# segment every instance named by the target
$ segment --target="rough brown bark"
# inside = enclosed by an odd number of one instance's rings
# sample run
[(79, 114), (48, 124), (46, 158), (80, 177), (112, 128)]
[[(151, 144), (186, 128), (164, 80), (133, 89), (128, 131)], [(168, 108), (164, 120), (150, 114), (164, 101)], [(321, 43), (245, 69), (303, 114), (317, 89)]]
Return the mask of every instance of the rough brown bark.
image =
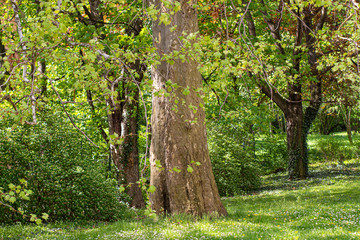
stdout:
[[(187, 54), (185, 62), (175, 58), (173, 65), (162, 60), (160, 65), (152, 68), (153, 85), (152, 116), (151, 122), (152, 128), (152, 138), (150, 152), (151, 176), (150, 184), (156, 187), (156, 191), (150, 195), (151, 206), (158, 213), (166, 213), (170, 214), (185, 213), (200, 216), (206, 214), (226, 215), (227, 213), (221, 202), (213, 174), (208, 150), (205, 123), (205, 113), (202, 107), (202, 100), (196, 91), (201, 85), (202, 80), (195, 61)], [(171, 3), (180, 2), (181, 10), (173, 15), (171, 25), (159, 24), (158, 20), (153, 23), (153, 42), (160, 57), (181, 49), (182, 47), (179, 37), (198, 31), (196, 11), (192, 7), (192, 1), (170, 1)], [(158, 93), (162, 90), (167, 91), (166, 82), (170, 80), (180, 86), (172, 90), (169, 97)], [(159, 0), (152, 1), (162, 14), (168, 10)], [(176, 31), (170, 32), (172, 24), (177, 26)], [(189, 94), (183, 94), (183, 90), (189, 88)], [(188, 171), (189, 165), (193, 170)], [(196, 162), (201, 163), (198, 167)]]
[(292, 104), (288, 108), (287, 114), (285, 116), (287, 125), (286, 130), (287, 136), (288, 158), (288, 165), (289, 179), (294, 179), (299, 178), (304, 179), (308, 176), (308, 171), (306, 155), (306, 149), (304, 145), (303, 124), (303, 116), (302, 103)]

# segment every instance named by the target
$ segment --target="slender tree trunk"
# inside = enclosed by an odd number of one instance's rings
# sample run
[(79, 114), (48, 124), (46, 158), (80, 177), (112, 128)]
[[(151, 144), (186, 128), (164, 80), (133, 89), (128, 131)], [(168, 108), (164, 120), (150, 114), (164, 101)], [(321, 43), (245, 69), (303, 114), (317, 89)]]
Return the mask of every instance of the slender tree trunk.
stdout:
[[(137, 87), (132, 83), (128, 83), (125, 89), (125, 93), (127, 97), (127, 100), (124, 106), (123, 110), (123, 114), (122, 125), (124, 142), (122, 144), (121, 149), (123, 156), (122, 156), (124, 164), (124, 170), (126, 181), (129, 184), (127, 192), (132, 198), (131, 206), (133, 206), (137, 208), (141, 208), (145, 207), (145, 204), (140, 187), (136, 183), (139, 179), (139, 155), (138, 148), (139, 112), (139, 91)], [(139, 76), (134, 81), (141, 82), (143, 78), (143, 74), (144, 70), (140, 62), (138, 59), (135, 63), (129, 64), (131, 69), (135, 70)], [(130, 96), (132, 96), (132, 100), (131, 100)]]
[[(327, 15), (327, 8), (321, 7), (317, 10), (313, 5), (309, 4), (301, 13), (299, 8), (297, 12), (297, 27), (295, 41), (295, 46), (293, 52), (293, 71), (297, 72), (299, 76), (302, 75), (300, 67), (301, 57), (303, 50), (299, 47), (304, 45), (304, 39), (306, 44), (308, 61), (311, 71), (311, 76), (317, 79), (309, 84), (311, 95), (310, 101), (308, 106), (303, 114), (302, 97), (302, 88), (306, 79), (299, 78), (291, 80), (288, 84), (288, 92), (289, 96), (287, 100), (278, 94), (275, 90), (268, 87), (266, 83), (259, 83), (261, 89), (271, 100), (275, 102), (284, 113), (286, 118), (287, 126), (286, 130), (287, 134), (289, 162), (288, 168), (289, 174), (289, 179), (295, 179), (299, 178), (304, 179), (308, 177), (308, 159), (307, 138), (310, 128), (318, 113), (321, 104), (322, 94), (322, 74), (317, 69), (317, 63), (318, 57), (314, 45), (316, 41), (313, 33), (323, 28)], [(264, 9), (262, 12), (264, 19), (268, 26), (274, 39), (281, 42), (280, 27), (280, 20), (277, 24)], [(280, 44), (275, 44), (281, 54), (285, 55), (285, 51)], [(255, 24), (248, 23), (250, 34), (254, 35), (256, 30), (251, 30)], [(251, 17), (246, 17), (247, 21), (252, 21)], [(261, 1), (265, 8), (266, 9), (265, 1)], [(285, 3), (280, 0), (280, 6)], [(316, 17), (316, 12), (321, 13)]]
[[(127, 187), (127, 193), (132, 199), (130, 206), (141, 208), (145, 206), (141, 190), (138, 184), (136, 183), (139, 179), (138, 132), (139, 98), (139, 92), (137, 88), (133, 86), (132, 79), (138, 82), (142, 82), (144, 69), (141, 65), (139, 60), (134, 63), (128, 63), (129, 68), (137, 73), (136, 79), (133, 78), (128, 70), (126, 74), (127, 78), (122, 80), (122, 82), (114, 84), (114, 88), (118, 93), (116, 99), (107, 98), (107, 105), (110, 106), (111, 111), (108, 115), (109, 134), (112, 135), (117, 134), (119, 142), (111, 143), (110, 146), (111, 156), (114, 163), (119, 172), (119, 176), (118, 179), (119, 183), (124, 183)], [(89, 0), (90, 9), (91, 11), (87, 13), (90, 20), (88, 23), (100, 28), (103, 24), (103, 15), (99, 10), (99, 6), (103, 3), (99, 0)], [(132, 35), (137, 36), (140, 32), (142, 28), (142, 20), (136, 19), (130, 23), (129, 22), (126, 32), (130, 37)]]
[[(141, 208), (145, 207), (145, 203), (142, 194), (141, 190), (136, 182), (139, 180), (139, 164), (138, 141), (138, 124), (139, 108), (139, 104), (137, 100), (135, 103), (128, 104), (127, 109), (126, 108), (128, 118), (125, 122), (130, 133), (125, 137), (123, 144), (123, 151), (125, 163), (124, 170), (126, 181), (129, 185), (128, 187), (127, 194), (132, 197), (132, 201), (130, 205), (137, 208)], [(136, 94), (138, 100), (138, 91)]]
[[(139, 179), (139, 165), (138, 142), (138, 127), (139, 105), (139, 93), (137, 89), (133, 87), (131, 83), (122, 83), (122, 95), (118, 94), (117, 102), (114, 109), (111, 114), (108, 115), (109, 129), (110, 135), (117, 134), (119, 139), (116, 139), (123, 142), (111, 144), (111, 154), (114, 164), (119, 172), (119, 177), (118, 181), (126, 185), (127, 193), (132, 199), (130, 206), (141, 208), (145, 206), (141, 190), (138, 184), (136, 183)], [(139, 78), (136, 80), (141, 80), (143, 76), (142, 71), (139, 66)], [(113, 107), (110, 98), (107, 103)], [(131, 95), (134, 100), (129, 100)]]
[[(158, 213), (167, 213), (171, 214), (184, 213), (195, 215), (213, 214), (226, 215), (227, 213), (221, 202), (213, 174), (208, 150), (205, 123), (205, 113), (202, 107), (203, 102), (196, 91), (201, 87), (202, 80), (196, 63), (188, 54), (185, 61), (175, 58), (172, 65), (163, 60), (160, 65), (152, 68), (153, 86), (152, 117), (151, 121), (152, 127), (152, 139), (150, 151), (151, 177), (150, 183), (157, 188), (150, 196), (150, 201), (154, 210)], [(173, 15), (171, 25), (159, 24), (159, 20), (153, 23), (153, 42), (160, 57), (182, 49), (182, 45), (179, 38), (185, 34), (197, 33), (198, 29), (196, 11), (192, 7), (191, 1), (170, 1), (171, 3), (180, 2), (182, 9)], [(158, 91), (167, 91), (166, 83), (169, 79), (178, 85), (171, 91), (170, 97)], [(152, 1), (161, 12), (158, 14), (169, 12), (160, 0)], [(175, 31), (170, 31), (172, 24), (177, 26)]]
[(350, 144), (353, 144), (351, 128), (351, 107), (347, 106), (343, 107), (345, 108), (345, 113), (344, 113), (345, 115), (344, 120), (345, 118), (345, 122), (347, 133), (348, 139)]
[[(5, 45), (4, 47), (2, 40), (3, 36), (3, 31), (4, 30), (0, 29), (0, 67), (1, 69), (4, 63), (3, 57), (4, 59), (6, 55)], [(0, 78), (0, 86), (4, 84), (5, 80), (5, 76), (4, 76)], [(2, 89), (0, 87), (0, 93)], [(1, 25), (1, 20), (0, 23)]]

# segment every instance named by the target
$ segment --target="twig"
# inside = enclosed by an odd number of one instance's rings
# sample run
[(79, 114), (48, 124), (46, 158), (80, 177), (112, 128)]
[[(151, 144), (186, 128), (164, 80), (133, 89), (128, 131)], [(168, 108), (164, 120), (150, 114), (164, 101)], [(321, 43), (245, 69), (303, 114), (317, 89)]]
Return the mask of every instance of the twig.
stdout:
[(99, 148), (86, 134), (86, 133), (81, 130), (74, 122), (70, 115), (66, 110), (64, 103), (62, 100), (62, 99), (58, 92), (55, 88), (53, 84), (53, 80), (46, 75), (45, 74), (41, 74), (49, 80), (53, 90), (54, 90), (59, 99), (63, 109), (66, 114), (68, 118), (71, 122), (74, 127), (83, 135), (87, 138), (86, 139), (96, 147)]
[[(17, 25), (18, 34), (20, 39), (20, 45), (21, 45), (24, 52), (28, 49), (26, 47), (26, 46), (23, 41), (23, 37), (22, 28), (19, 15), (19, 9), (16, 0), (11, 0), (13, 10), (14, 10), (15, 17), (15, 21)], [(27, 65), (25, 64), (23, 68), (23, 75), (22, 75), (24, 82), (30, 82), (26, 75), (27, 73)], [(26, 57), (26, 54), (24, 53), (24, 57)]]
[(220, 105), (219, 114), (219, 120), (221, 117), (221, 112), (222, 108), (226, 102), (227, 99), (229, 95), (229, 91), (228, 90), (226, 86), (226, 88), (227, 93), (226, 97), (225, 97), (223, 102), (221, 106)]
[(1, 85), (0, 86), (0, 91), (2, 90), (1, 88), (7, 84), (11, 78), (15, 71), (17, 67), (23, 64), (24, 63), (26, 63), (26, 61), (22, 62), (21, 62), (14, 67), (11, 72), (9, 76), (5, 82)]

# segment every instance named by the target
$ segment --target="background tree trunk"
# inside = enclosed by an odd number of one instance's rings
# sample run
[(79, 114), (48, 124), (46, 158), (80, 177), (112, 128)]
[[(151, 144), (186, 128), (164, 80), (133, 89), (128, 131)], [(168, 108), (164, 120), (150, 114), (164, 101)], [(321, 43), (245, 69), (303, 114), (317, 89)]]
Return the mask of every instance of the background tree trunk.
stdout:
[[(128, 63), (129, 68), (126, 73), (127, 77), (123, 77), (122, 82), (114, 84), (114, 88), (118, 93), (117, 98), (113, 101), (111, 98), (107, 99), (107, 103), (112, 111), (108, 116), (109, 133), (112, 135), (116, 133), (123, 142), (119, 143), (110, 144), (111, 156), (114, 164), (119, 171), (118, 183), (124, 183), (127, 187), (126, 193), (133, 199), (129, 205), (140, 209), (145, 206), (141, 190), (137, 182), (139, 177), (138, 135), (139, 95), (138, 88), (133, 86), (132, 79), (139, 83), (142, 81), (144, 69), (138, 59), (135, 63)], [(98, 7), (103, 3), (99, 0), (89, 0), (90, 9), (91, 11), (87, 13), (90, 20), (89, 24), (99, 27), (103, 25), (103, 16)], [(143, 26), (142, 21), (136, 18), (136, 19), (127, 25), (126, 32), (129, 36), (137, 36), (140, 32)], [(134, 70), (138, 75), (135, 80), (131, 75), (130, 70)]]
[(303, 118), (302, 103), (298, 103), (296, 104), (289, 104), (288, 109), (286, 116), (286, 120), (287, 126), (286, 130), (287, 136), (288, 158), (288, 167), (289, 179), (294, 179), (299, 178), (304, 179), (308, 176), (308, 171), (306, 155), (305, 151), (306, 151), (304, 144), (303, 125)]
[[(158, 213), (167, 213), (171, 214), (182, 213), (187, 213), (195, 215), (200, 215), (213, 213), (226, 216), (227, 212), (221, 202), (217, 187), (215, 182), (208, 151), (205, 122), (205, 113), (202, 107), (203, 102), (196, 89), (201, 88), (202, 80), (195, 61), (190, 56), (186, 56), (186, 61), (174, 59), (174, 65), (162, 60), (160, 65), (152, 68), (153, 85), (152, 116), (151, 122), (152, 126), (152, 139), (150, 151), (151, 177), (151, 185), (156, 186), (156, 191), (150, 195), (151, 207)], [(169, 1), (172, 3), (181, 2), (181, 10), (174, 14), (170, 25), (159, 24), (159, 20), (153, 23), (153, 41), (159, 56), (181, 50), (182, 46), (179, 37), (185, 34), (196, 33), (198, 30), (196, 10), (191, 7), (191, 1)], [(169, 96), (158, 94), (160, 90), (165, 91), (168, 79), (180, 87), (175, 87)], [(152, 1), (160, 11), (159, 15), (168, 11), (160, 0)], [(175, 25), (177, 26), (176, 31), (170, 32), (171, 25)], [(190, 89), (188, 93), (183, 94), (186, 88)]]
[(349, 106), (345, 105), (344, 108), (345, 112), (344, 113), (344, 117), (346, 128), (348, 139), (350, 144), (353, 144), (353, 142), (351, 128), (351, 106)]

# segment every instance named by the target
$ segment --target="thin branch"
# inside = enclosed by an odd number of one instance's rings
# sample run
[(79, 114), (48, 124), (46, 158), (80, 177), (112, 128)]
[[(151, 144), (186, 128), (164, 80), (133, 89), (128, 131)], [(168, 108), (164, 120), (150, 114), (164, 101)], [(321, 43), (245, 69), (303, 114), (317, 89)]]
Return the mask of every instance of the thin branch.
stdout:
[(226, 86), (226, 89), (227, 93), (226, 97), (225, 97), (223, 102), (221, 106), (220, 105), (219, 114), (219, 120), (221, 117), (221, 113), (223, 105), (224, 106), (229, 95), (229, 91), (228, 90)]
[[(20, 45), (21, 45), (24, 52), (27, 50), (25, 43), (23, 41), (23, 35), (21, 23), (19, 15), (19, 9), (16, 0), (11, 0), (12, 6), (15, 16), (15, 21), (17, 25), (18, 34), (20, 39)], [(24, 82), (30, 82), (26, 75), (27, 75), (27, 66), (26, 63), (23, 67), (23, 75), (22, 75)], [(24, 56), (25, 57), (26, 57), (25, 53)]]
[(54, 90), (56, 94), (60, 101), (62, 107), (68, 118), (72, 124), (80, 133), (86, 137), (86, 139), (96, 147), (99, 148), (86, 134), (86, 133), (81, 130), (74, 122), (70, 115), (66, 110), (64, 103), (60, 95), (56, 89), (55, 88), (53, 84), (53, 80), (46, 75), (45, 74), (41, 74), (44, 76), (49, 80), (53, 90)]
[[(87, 100), (91, 108), (93, 114), (96, 116), (96, 113), (93, 98), (92, 100), (92, 95), (91, 90), (87, 90), (86, 93), (87, 91)], [(101, 122), (97, 122), (98, 130), (99, 128), (100, 133), (102, 136), (105, 142), (108, 144), (109, 140), (108, 141), (108, 137), (106, 133), (100, 123)]]
[(35, 62), (33, 59), (32, 66), (33, 70), (31, 74), (32, 78), (31, 79), (31, 92), (29, 98), (29, 99), (31, 102), (32, 115), (33, 121), (31, 122), (26, 121), (24, 122), (30, 125), (35, 125), (37, 124), (36, 111), (36, 99), (34, 93), (34, 87), (35, 73), (36, 69), (35, 66)]
[(0, 91), (1, 91), (3, 86), (4, 86), (8, 83), (12, 76), (15, 72), (16, 68), (24, 63), (26, 63), (26, 61), (25, 61), (23, 62), (22, 62), (16, 65), (12, 70), (9, 76), (5, 82), (1, 85), (0, 86)]
[(206, 79), (201, 73), (202, 78), (204, 81), (210, 88), (215, 95), (216, 98), (219, 106), (220, 106), (220, 99), (217, 93), (213, 87), (211, 87), (211, 86), (208, 82), (208, 81), (212, 75), (217, 69), (214, 70), (214, 71), (210, 73), (210, 74)]
[(5, 203), (1, 201), (0, 200), (0, 205), (3, 205), (9, 208), (13, 211), (21, 214), (21, 211), (18, 210), (13, 207), (12, 206)]
[(16, 108), (16, 103), (13, 102), (10, 95), (6, 95), (2, 97), (0, 101), (1, 103), (3, 100), (7, 100), (13, 107), (16, 112), (18, 111), (17, 106)]
[(293, 14), (298, 20), (302, 22), (303, 26), (309, 30), (313, 35), (316, 40), (316, 34), (303, 20), (296, 14), (285, 4), (285, 6), (291, 14)]

